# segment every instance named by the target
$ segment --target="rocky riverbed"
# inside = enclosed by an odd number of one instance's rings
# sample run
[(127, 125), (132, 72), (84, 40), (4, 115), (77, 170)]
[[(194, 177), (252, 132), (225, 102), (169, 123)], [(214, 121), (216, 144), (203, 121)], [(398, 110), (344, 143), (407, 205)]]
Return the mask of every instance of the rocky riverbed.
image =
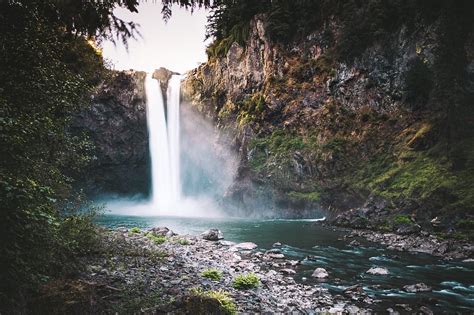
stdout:
[[(112, 289), (111, 294), (102, 298), (106, 300), (106, 304), (126, 309), (131, 305), (123, 305), (123, 294), (127, 295), (141, 305), (136, 311), (147, 313), (178, 312), (192, 312), (189, 304), (195, 291), (226, 291), (235, 304), (238, 312), (261, 313), (288, 312), (309, 313), (319, 312), (340, 313), (356, 313), (364, 310), (352, 302), (350, 296), (335, 296), (319, 285), (309, 285), (296, 282), (293, 278), (299, 261), (289, 260), (276, 248), (265, 252), (259, 251), (254, 243), (235, 243), (203, 235), (176, 235), (166, 228), (156, 228), (151, 231), (132, 231), (125, 229), (111, 230), (104, 234), (104, 253), (89, 260), (87, 272), (81, 276), (87, 283), (101, 283)], [(233, 287), (233, 280), (237, 275), (253, 273), (260, 279), (260, 284), (254, 289), (240, 290)], [(203, 277), (202, 272), (212, 269), (219, 270), (222, 274), (221, 280), (216, 281)], [(153, 301), (148, 300), (154, 296), (160, 296)], [(371, 298), (365, 297), (366, 301), (372, 303)], [(150, 232), (159, 238), (150, 237)]]
[[(74, 314), (74, 307), (84, 314), (85, 307), (92, 313), (139, 313), (150, 314), (173, 313), (250, 313), (369, 313), (386, 310), (392, 313), (412, 311), (427, 314), (431, 313), (427, 305), (387, 304), (368, 294), (363, 285), (355, 281), (338, 292), (328, 290), (327, 280), (335, 280), (333, 274), (320, 266), (315, 266), (313, 271), (305, 277), (298, 276), (309, 256), (302, 260), (288, 257), (283, 249), (285, 244), (275, 243), (271, 249), (264, 249), (251, 242), (235, 243), (224, 239), (225, 235), (217, 230), (209, 230), (204, 233), (195, 235), (178, 235), (164, 226), (141, 230), (137, 228), (105, 230), (101, 233), (101, 244), (93, 255), (84, 258), (86, 269), (73, 282), (54, 290), (72, 292), (69, 297), (62, 297), (67, 306), (63, 311)], [(257, 287), (237, 288), (234, 281), (238, 276), (251, 274), (258, 277)], [(414, 295), (420, 292), (430, 292), (431, 288), (423, 283), (415, 283), (399, 289)], [(370, 268), (364, 272), (369, 276), (390, 277), (386, 268)], [(368, 237), (360, 232), (351, 232), (345, 238)], [(219, 275), (210, 278), (206, 273)]]

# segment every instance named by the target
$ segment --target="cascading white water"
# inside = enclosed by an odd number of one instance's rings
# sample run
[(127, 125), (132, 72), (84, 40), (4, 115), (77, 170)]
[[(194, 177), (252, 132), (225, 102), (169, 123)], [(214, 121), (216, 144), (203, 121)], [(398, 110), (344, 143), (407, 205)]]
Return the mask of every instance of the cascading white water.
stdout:
[(181, 196), (180, 167), (180, 88), (181, 76), (177, 75), (173, 75), (168, 83), (167, 96), (167, 112), (168, 134), (168, 138), (170, 162), (171, 182), (171, 192), (174, 199), (179, 200)]
[(148, 74), (146, 80), (147, 110), (147, 119), (151, 160), (152, 194), (152, 206), (154, 211), (158, 210), (158, 214), (172, 213), (180, 199), (181, 192), (180, 175), (179, 167), (180, 163), (179, 146), (179, 113), (180, 91), (180, 76), (173, 76), (169, 82), (167, 94), (168, 101), (167, 116), (165, 119), (165, 107), (159, 81), (152, 78), (152, 74)]

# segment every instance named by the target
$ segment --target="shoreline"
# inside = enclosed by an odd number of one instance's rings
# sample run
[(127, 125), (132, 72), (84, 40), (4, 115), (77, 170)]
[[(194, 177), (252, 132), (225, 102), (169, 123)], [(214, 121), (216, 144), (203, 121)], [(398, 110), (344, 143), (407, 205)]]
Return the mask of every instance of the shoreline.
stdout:
[[(214, 240), (205, 240), (202, 235), (178, 235), (167, 228), (161, 227), (144, 230), (120, 228), (114, 229), (103, 229), (101, 233), (101, 244), (92, 255), (82, 258), (86, 269), (72, 281), (82, 287), (82, 300), (74, 294), (76, 304), (69, 302), (69, 307), (86, 305), (95, 309), (89, 313), (106, 312), (157, 314), (168, 313), (223, 313), (221, 302), (208, 297), (208, 294), (223, 294), (230, 298), (238, 313), (288, 313), (292, 312), (305, 313), (368, 313), (381, 311), (378, 302), (364, 291), (360, 283), (355, 282), (340, 293), (330, 292), (323, 284), (328, 275), (324, 275), (325, 269), (319, 270), (316, 281), (303, 282), (295, 279), (301, 261), (288, 259), (280, 250), (278, 244), (266, 251), (251, 242), (237, 243), (226, 241), (215, 235)], [(237, 275), (254, 274), (259, 278), (260, 283), (258, 287), (246, 290), (240, 290), (233, 287), (233, 281)], [(410, 310), (430, 314), (430, 310), (425, 306), (403, 306), (392, 306), (401, 312)], [(221, 279), (216, 281), (203, 277), (202, 272), (213, 269), (221, 271)], [(344, 229), (347, 234), (342, 238), (347, 241), (368, 235), (352, 230)], [(337, 227), (324, 225), (327, 228), (344, 230)]]

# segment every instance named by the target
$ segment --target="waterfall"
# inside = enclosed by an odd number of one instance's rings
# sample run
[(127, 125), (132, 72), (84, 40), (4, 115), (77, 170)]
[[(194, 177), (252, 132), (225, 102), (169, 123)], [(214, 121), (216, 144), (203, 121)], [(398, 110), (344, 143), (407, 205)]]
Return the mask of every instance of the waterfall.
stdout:
[(171, 174), (170, 179), (171, 192), (174, 200), (179, 200), (181, 195), (180, 168), (180, 90), (181, 76), (177, 75), (173, 75), (168, 83), (167, 96), (167, 112), (168, 134), (169, 153), (170, 161), (170, 170)]
[(180, 174), (179, 128), (180, 82), (181, 77), (176, 75), (170, 78), (167, 93), (167, 110), (165, 115), (165, 107), (159, 81), (152, 78), (152, 74), (148, 74), (146, 80), (147, 112), (147, 119), (151, 160), (152, 196), (152, 206), (154, 211), (158, 211), (158, 214), (171, 214), (179, 202), (181, 193)]

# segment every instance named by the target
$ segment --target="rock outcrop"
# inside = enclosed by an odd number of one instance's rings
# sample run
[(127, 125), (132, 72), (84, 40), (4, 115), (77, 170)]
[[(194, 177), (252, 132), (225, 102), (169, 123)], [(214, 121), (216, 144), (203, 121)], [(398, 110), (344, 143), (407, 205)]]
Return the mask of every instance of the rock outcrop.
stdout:
[(85, 173), (80, 184), (90, 195), (96, 195), (108, 193), (130, 194), (147, 194), (149, 190), (149, 166), (148, 137), (146, 115), (145, 72), (133, 71), (112, 71), (109, 78), (99, 86), (93, 97), (93, 104), (90, 109), (78, 114), (75, 119), (73, 131), (87, 134), (94, 145), (93, 158), (90, 168)]
[[(284, 44), (273, 42), (268, 35), (266, 17), (260, 14), (251, 21), (249, 35), (244, 48), (234, 42), (223, 57), (211, 56), (208, 62), (189, 72), (182, 88), (185, 98), (205, 116), (213, 120), (218, 128), (234, 135), (233, 144), (241, 162), (235, 182), (227, 191), (226, 198), (251, 214), (257, 214), (270, 207), (277, 216), (303, 216), (315, 209), (327, 209), (329, 216), (352, 209), (359, 213), (370, 200), (380, 200), (372, 212), (377, 214), (371, 226), (386, 227), (386, 218), (400, 212), (412, 216), (426, 228), (432, 218), (439, 214), (453, 226), (457, 220), (468, 217), (472, 210), (471, 198), (474, 188), (468, 174), (473, 165), (466, 144), (473, 143), (472, 133), (464, 129), (466, 140), (461, 142), (445, 130), (451, 124), (469, 126), (467, 103), (460, 100), (450, 82), (455, 80), (467, 95), (473, 96), (474, 61), (471, 54), (474, 42), (472, 30), (459, 36), (455, 46), (447, 44), (446, 37), (450, 30), (446, 21), (440, 18), (428, 21), (420, 21), (415, 28), (401, 23), (382, 39), (370, 43), (354, 57), (337, 49), (343, 44), (342, 25), (334, 16), (303, 39)], [(444, 52), (448, 49), (453, 56), (463, 56), (464, 63), (455, 71), (447, 70), (449, 61)], [(447, 146), (455, 147), (464, 159), (462, 163), (446, 151)], [(372, 216), (362, 213), (356, 223), (362, 228)], [(449, 214), (456, 208), (455, 217)], [(452, 168), (457, 163), (461, 168)]]

